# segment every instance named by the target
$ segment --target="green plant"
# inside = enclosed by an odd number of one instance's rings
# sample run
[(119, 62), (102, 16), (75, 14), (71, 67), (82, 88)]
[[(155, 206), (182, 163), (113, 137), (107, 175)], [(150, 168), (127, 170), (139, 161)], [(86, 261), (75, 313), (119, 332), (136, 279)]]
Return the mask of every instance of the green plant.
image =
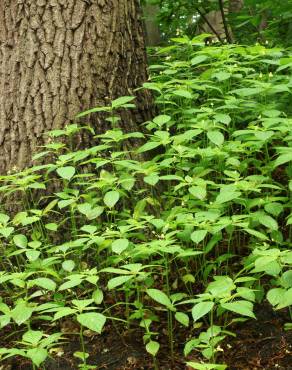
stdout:
[(2, 347), (0, 350), (0, 354), (3, 359), (6, 359), (12, 356), (21, 356), (27, 358), (31, 360), (33, 365), (33, 369), (35, 369), (41, 365), (45, 361), (48, 356), (48, 349), (50, 349), (58, 343), (62, 337), (61, 333), (55, 333), (51, 335), (46, 335), (41, 331), (29, 330), (23, 334), (21, 341), (17, 342), (20, 345), (25, 348), (15, 348), (17, 347), (7, 349)]
[[(0, 216), (0, 281), (1, 287), (0, 324), (9, 339), (9, 346), (0, 350), (3, 361), (12, 356), (32, 356), (40, 347), (39, 357), (29, 357), (36, 366), (44, 362), (52, 342), (42, 342), (49, 337), (58, 343), (62, 320), (69, 320), (77, 327), (65, 336), (80, 342), (80, 350), (74, 353), (82, 368), (90, 368), (85, 330), (98, 336), (107, 327), (122, 336), (124, 331), (140, 328), (146, 349), (154, 359), (154, 367), (159, 368), (160, 345), (166, 337), (171, 358), (178, 351), (177, 332), (185, 337), (185, 357), (194, 349), (211, 364), (189, 363), (193, 368), (222, 368), (226, 365), (218, 365), (221, 342), (234, 333), (232, 324), (255, 318), (254, 302), (266, 299), (277, 309), (291, 308), (291, 151), (291, 57), (289, 51), (261, 46), (205, 46), (203, 35), (192, 39), (185, 37), (174, 40), (174, 45), (159, 50), (157, 63), (151, 66), (151, 79), (143, 86), (155, 94), (160, 114), (144, 124), (144, 132), (123, 132), (119, 127), (119, 110), (133, 108), (134, 97), (119, 98), (106, 107), (97, 107), (80, 114), (76, 119), (85, 119), (91, 114), (98, 114), (113, 127), (97, 136), (89, 123), (68, 125), (64, 130), (55, 130), (48, 134), (50, 140), (34, 158), (35, 165), (18, 173), (12, 172), (0, 178), (0, 191), (7, 203), (11, 199), (19, 200), (18, 213), (14, 214), (2, 208)], [(84, 132), (95, 137), (95, 144), (80, 150), (74, 149), (74, 137)], [(39, 341), (31, 343), (24, 339), (19, 349), (12, 346), (24, 332), (38, 332)]]

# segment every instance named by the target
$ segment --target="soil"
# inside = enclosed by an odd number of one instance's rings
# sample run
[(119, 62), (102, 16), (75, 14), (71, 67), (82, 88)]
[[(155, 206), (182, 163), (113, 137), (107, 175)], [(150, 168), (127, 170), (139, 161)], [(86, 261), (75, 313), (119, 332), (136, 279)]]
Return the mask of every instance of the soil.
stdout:
[[(257, 308), (257, 320), (250, 320), (244, 323), (234, 325), (231, 329), (237, 337), (227, 337), (217, 358), (217, 363), (226, 363), (229, 370), (270, 370), (274, 369), (287, 370), (292, 369), (292, 330), (284, 331), (284, 324), (290, 321), (287, 312), (275, 312), (267, 305), (263, 305)], [(138, 329), (125, 332), (120, 336), (117, 332), (109, 331), (109, 326), (102, 335), (87, 337), (86, 349), (90, 356), (87, 363), (94, 365), (96, 370), (154, 370), (154, 365), (152, 359), (145, 351), (142, 339), (142, 334)], [(72, 341), (58, 350), (59, 356), (50, 359), (38, 370), (77, 370), (79, 361), (72, 355), (76, 351), (80, 351), (80, 345), (78, 340)], [(182, 351), (185, 339), (188, 333), (182, 330), (175, 333), (178, 345), (173, 361), (171, 363), (167, 342), (161, 343), (161, 347), (157, 361), (159, 370), (178, 370), (187, 369)], [(28, 361), (22, 358), (14, 358), (0, 365), (0, 370), (31, 370), (32, 368)], [(199, 354), (193, 352), (191, 360), (196, 362), (200, 360)], [(167, 337), (159, 327), (160, 337)]]
[(250, 320), (245, 323), (238, 326), (232, 330), (237, 333), (236, 337), (224, 346), (224, 351), (220, 357), (221, 363), (228, 363), (228, 370), (239, 370), (243, 369), (257, 370), (261, 369), (270, 370), (274, 369), (283, 370), (292, 370), (292, 330), (288, 331), (283, 331), (284, 324), (290, 321), (289, 316), (286, 312), (273, 311), (269, 305), (263, 305), (257, 308), (257, 320)]

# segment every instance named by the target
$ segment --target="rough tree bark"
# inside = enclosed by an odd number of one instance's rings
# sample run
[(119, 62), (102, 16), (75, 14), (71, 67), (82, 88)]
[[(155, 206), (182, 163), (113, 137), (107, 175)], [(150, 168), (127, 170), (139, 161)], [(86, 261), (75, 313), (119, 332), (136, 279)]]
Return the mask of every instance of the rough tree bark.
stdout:
[[(143, 28), (140, 15), (139, 0), (0, 0), (0, 173), (4, 173), (13, 167), (22, 168), (30, 163), (32, 150), (43, 143), (43, 133), (51, 129), (60, 128), (72, 121), (78, 112), (91, 108), (123, 95), (132, 95), (136, 87), (140, 86), (147, 78)], [(147, 92), (138, 92), (138, 108), (131, 116), (127, 115), (121, 124), (126, 129), (137, 129), (137, 122), (141, 122), (146, 116), (151, 99)]]

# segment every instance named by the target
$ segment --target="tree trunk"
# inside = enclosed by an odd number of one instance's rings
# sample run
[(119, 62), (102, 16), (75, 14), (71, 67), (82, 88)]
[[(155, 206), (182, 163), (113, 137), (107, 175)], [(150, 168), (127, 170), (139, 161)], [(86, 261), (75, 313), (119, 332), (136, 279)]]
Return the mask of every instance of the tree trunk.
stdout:
[(215, 36), (211, 39), (216, 41), (225, 39), (225, 37), (226, 37), (221, 13), (217, 10), (213, 10), (215, 11), (212, 11), (207, 14), (205, 14), (201, 28), (204, 33), (209, 33), (214, 35)]
[(202, 26), (203, 31), (208, 33), (215, 34), (215, 40), (218, 39), (220, 41), (226, 38), (228, 42), (233, 42), (234, 37), (233, 36), (232, 30), (227, 20), (229, 14), (236, 13), (240, 12), (244, 4), (244, 0), (231, 0), (227, 3), (228, 2), (222, 0), (218, 0), (218, 4), (219, 10), (212, 11), (205, 15), (205, 21)]
[[(236, 16), (242, 9), (244, 5), (244, 0), (230, 0), (229, 3), (229, 13), (231, 17), (231, 20), (236, 20)], [(236, 38), (236, 29), (235, 29), (231, 26), (233, 25), (231, 21), (230, 24), (230, 34), (232, 35), (232, 39), (235, 40)]]
[(230, 0), (229, 3), (229, 13), (236, 13), (240, 12), (240, 11), (242, 8), (244, 4), (244, 0)]
[[(30, 163), (32, 153), (38, 145), (43, 144), (43, 133), (49, 130), (62, 127), (73, 120), (78, 112), (100, 105), (104, 105), (109, 100), (124, 95), (133, 95), (135, 88), (140, 86), (147, 79), (144, 37), (138, 0), (0, 0), (0, 160), (0, 173), (4, 173), (13, 167), (22, 168)], [(138, 123), (145, 119), (151, 99), (148, 92), (139, 92), (137, 100), (138, 108), (121, 122), (121, 126), (127, 130), (138, 129)]]
[(161, 36), (159, 27), (157, 19), (157, 15), (159, 11), (159, 7), (156, 5), (146, 4), (144, 7), (145, 28), (146, 30), (146, 40), (147, 46), (156, 46), (160, 44), (161, 40)]

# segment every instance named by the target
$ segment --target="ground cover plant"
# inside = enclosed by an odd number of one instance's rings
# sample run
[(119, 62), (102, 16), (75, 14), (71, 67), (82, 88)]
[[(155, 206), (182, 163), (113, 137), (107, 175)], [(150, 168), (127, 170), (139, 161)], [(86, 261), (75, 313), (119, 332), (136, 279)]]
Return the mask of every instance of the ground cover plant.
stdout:
[[(292, 279), (291, 223), (292, 161), (291, 76), (292, 56), (285, 50), (263, 46), (219, 45), (205, 46), (206, 34), (192, 39), (185, 37), (173, 39), (173, 44), (159, 50), (154, 56), (150, 79), (142, 88), (151, 90), (155, 95), (159, 115), (144, 124), (143, 132), (124, 133), (119, 127), (119, 112), (123, 109), (134, 109), (136, 99), (132, 96), (120, 97), (107, 106), (80, 113), (73, 125), (48, 133), (50, 140), (34, 158), (34, 166), (21, 172), (13, 172), (1, 177), (1, 194), (9, 204), (9, 199), (19, 199), (19, 208), (16, 213), (3, 207), (0, 215), (1, 283), (0, 322), (3, 342), (0, 357), (3, 364), (21, 363), (21, 358), (31, 363), (32, 369), (46, 369), (49, 358), (57, 357), (70, 341), (77, 340), (79, 347), (74, 352), (76, 369), (97, 369), (89, 349), (89, 339), (102, 335), (103, 331), (112, 331), (122, 338), (126, 331), (138, 331), (152, 360), (148, 368), (161, 368), (161, 342), (170, 369), (179, 357), (181, 368), (206, 369), (225, 369), (221, 354), (225, 342), (237, 334), (235, 328), (256, 319), (255, 305), (267, 302), (276, 311), (283, 312), (286, 318), (285, 330), (291, 329)], [(97, 136), (90, 124), (91, 114), (99, 114), (113, 128)], [(85, 149), (75, 150), (75, 138), (84, 132), (95, 137), (97, 143)], [(133, 139), (142, 141), (140, 146), (130, 145)]]

